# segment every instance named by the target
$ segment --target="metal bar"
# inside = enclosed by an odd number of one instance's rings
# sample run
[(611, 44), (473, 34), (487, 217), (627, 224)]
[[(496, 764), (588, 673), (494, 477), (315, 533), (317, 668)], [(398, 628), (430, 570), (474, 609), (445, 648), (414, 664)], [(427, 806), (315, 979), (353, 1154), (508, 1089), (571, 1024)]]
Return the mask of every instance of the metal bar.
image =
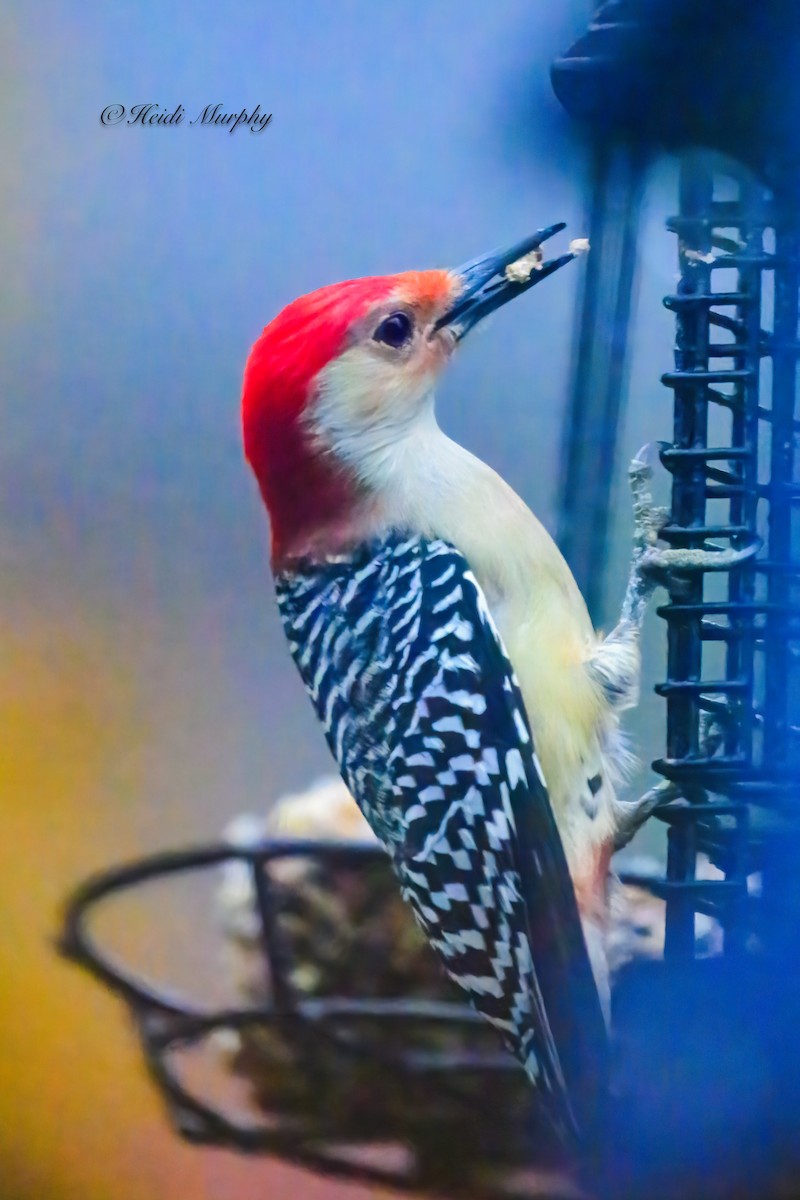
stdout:
[(593, 251), (588, 257), (576, 328), (573, 367), (563, 449), (559, 501), (559, 544), (573, 571), (595, 623), (601, 624), (604, 618), (603, 605), (612, 487), (627, 376), (629, 326), (636, 281), (636, 247), (644, 177), (642, 152), (604, 142), (593, 149), (589, 235)]

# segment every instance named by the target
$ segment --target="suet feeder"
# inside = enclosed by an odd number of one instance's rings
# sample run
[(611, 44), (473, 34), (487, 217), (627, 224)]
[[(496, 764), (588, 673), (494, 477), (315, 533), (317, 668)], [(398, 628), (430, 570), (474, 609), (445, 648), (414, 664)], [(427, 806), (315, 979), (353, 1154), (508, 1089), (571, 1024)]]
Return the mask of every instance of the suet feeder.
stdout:
[[(89, 880), (69, 901), (61, 949), (120, 995), (129, 1007), (149, 1071), (167, 1103), (173, 1126), (190, 1141), (274, 1155), (329, 1175), (399, 1188), (446, 1194), (521, 1197), (541, 1194), (542, 1174), (561, 1165), (522, 1070), (504, 1048), (497, 1034), (465, 1003), (443, 972), (402, 902), (384, 850), (375, 842), (260, 838), (243, 847), (228, 843), (148, 858)], [(227, 933), (239, 960), (241, 1007), (209, 1010), (124, 970), (92, 934), (94, 921), (104, 904), (156, 884), (224, 867), (220, 898), (230, 908)], [(238, 1099), (208, 1095), (192, 1081), (203, 1073), (189, 1070), (192, 1057), (213, 1065), (217, 1085), (223, 1076), (240, 1082)], [(487, 1097), (498, 1116), (487, 1113)]]

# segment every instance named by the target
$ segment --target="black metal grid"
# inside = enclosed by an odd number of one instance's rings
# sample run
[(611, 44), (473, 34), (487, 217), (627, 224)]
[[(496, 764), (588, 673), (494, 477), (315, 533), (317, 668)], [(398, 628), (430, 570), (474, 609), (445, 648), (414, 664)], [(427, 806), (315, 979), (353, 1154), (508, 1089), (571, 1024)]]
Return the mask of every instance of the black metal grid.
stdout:
[[(672, 514), (662, 535), (674, 548), (758, 551), (735, 566), (701, 563), (670, 576), (669, 602), (658, 610), (668, 625), (668, 679), (656, 689), (667, 700), (667, 753), (654, 768), (677, 785), (681, 795), (658, 812), (668, 825), (666, 957), (693, 958), (695, 911), (710, 913), (724, 925), (726, 954), (769, 939), (783, 922), (759, 920), (755, 874), (770, 866), (763, 885), (783, 894), (790, 883), (790, 870), (781, 872), (770, 849), (790, 845), (799, 814), (797, 741), (800, 558), (794, 525), (800, 493), (796, 472), (798, 324), (798, 210), (791, 187), (770, 198), (759, 184), (730, 168), (714, 169), (713, 156), (692, 153), (683, 160), (680, 179), (680, 213), (668, 223), (679, 239), (680, 280), (675, 294), (664, 301), (676, 318), (675, 368), (662, 379), (674, 392), (674, 444), (660, 456), (672, 476)], [(697, 880), (697, 854), (705, 853), (725, 875), (722, 880)]]

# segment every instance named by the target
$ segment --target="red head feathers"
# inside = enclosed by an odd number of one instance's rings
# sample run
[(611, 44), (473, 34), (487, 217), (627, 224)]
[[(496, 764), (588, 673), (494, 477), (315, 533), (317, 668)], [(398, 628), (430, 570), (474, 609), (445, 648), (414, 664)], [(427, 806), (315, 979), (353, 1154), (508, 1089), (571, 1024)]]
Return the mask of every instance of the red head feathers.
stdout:
[(313, 532), (346, 519), (359, 499), (359, 484), (352, 471), (316, 442), (306, 418), (316, 399), (318, 375), (362, 335), (371, 335), (370, 316), (376, 321), (394, 308), (409, 312), (428, 321), (447, 307), (459, 285), (448, 271), (434, 270), (363, 278), (324, 287), (292, 302), (266, 327), (252, 350), (245, 369), (242, 408), (245, 454), (255, 474), (271, 519), (273, 562), (299, 552)]
[(573, 250), (545, 264), (538, 247), (565, 227), (558, 222), (512, 246), (472, 260), (456, 271), (434, 270), (354, 280), (320, 289), (288, 305), (266, 329), (253, 349), (245, 371), (243, 403), (244, 446), (272, 519), (273, 564), (298, 555), (332, 549), (363, 533), (370, 520), (370, 503), (386, 497), (392, 470), (397, 477), (397, 446), (409, 450), (409, 436), (417, 434), (432, 411), (430, 400), (434, 378), (459, 340), (485, 316), (540, 282), (576, 256)]

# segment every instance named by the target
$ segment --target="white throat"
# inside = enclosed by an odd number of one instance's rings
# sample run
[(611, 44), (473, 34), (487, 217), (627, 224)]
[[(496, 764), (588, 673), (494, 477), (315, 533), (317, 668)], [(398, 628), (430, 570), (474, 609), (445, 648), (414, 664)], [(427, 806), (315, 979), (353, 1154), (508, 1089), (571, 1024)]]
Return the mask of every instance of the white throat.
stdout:
[(317, 397), (310, 414), (310, 431), (317, 444), (350, 470), (369, 492), (380, 497), (389, 481), (396, 477), (410, 441), (415, 441), (427, 431), (440, 433), (434, 416), (433, 380), (429, 374), (421, 373), (413, 378), (383, 362), (369, 358), (357, 350), (345, 353), (323, 370), (317, 378)]
[[(581, 747), (595, 736), (599, 702), (583, 664), (596, 639), (586, 607), (567, 565), (551, 537), (518, 495), (488, 466), (446, 436), (438, 426), (430, 386), (416, 398), (396, 394), (388, 405), (384, 393), (364, 420), (364, 392), (357, 399), (360, 415), (351, 416), (341, 392), (324, 394), (316, 410), (315, 433), (325, 447), (356, 474), (373, 498), (348, 533), (359, 541), (392, 530), (445, 540), (462, 552), (481, 587), (520, 682), (547, 779), (557, 808), (565, 801), (569, 782), (580, 768)], [(562, 745), (552, 731), (575, 728), (576, 747)]]
[(320, 374), (317, 404), (313, 407), (312, 434), (320, 446), (351, 470), (372, 498), (358, 526), (358, 536), (370, 537), (391, 529), (446, 539), (464, 554), (481, 585), (498, 623), (505, 627), (511, 609), (517, 621), (549, 601), (579, 610), (579, 625), (588, 633), (591, 629), (586, 611), (571, 575), (552, 539), (520, 497), (487, 465), (445, 435), (436, 421), (432, 375), (420, 372), (415, 378), (348, 350)]

